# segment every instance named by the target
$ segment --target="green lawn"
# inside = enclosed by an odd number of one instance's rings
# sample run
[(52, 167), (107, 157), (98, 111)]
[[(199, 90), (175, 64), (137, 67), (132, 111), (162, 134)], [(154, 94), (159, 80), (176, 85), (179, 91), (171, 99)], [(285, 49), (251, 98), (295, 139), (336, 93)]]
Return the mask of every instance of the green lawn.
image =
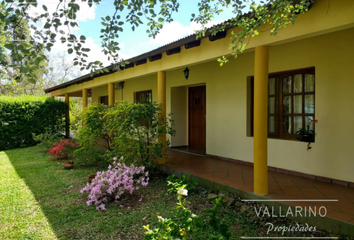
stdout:
[[(64, 170), (61, 162), (51, 162), (49, 157), (39, 146), (23, 149), (17, 149), (4, 152), (0, 152), (0, 174), (1, 178), (0, 193), (0, 239), (125, 239), (128, 234), (133, 239), (142, 239), (144, 231), (141, 224), (157, 221), (156, 214), (160, 212), (168, 211), (174, 207), (174, 201), (170, 201), (172, 196), (166, 194), (166, 181), (157, 180), (140, 191), (145, 197), (142, 203), (138, 201), (141, 195), (133, 195), (131, 200), (126, 199), (121, 203), (125, 208), (121, 208), (114, 204), (108, 205), (108, 211), (97, 211), (95, 207), (86, 205), (86, 194), (81, 194), (80, 190), (86, 184), (88, 175), (97, 171), (97, 168), (80, 168), (72, 170)], [(158, 204), (148, 200), (158, 198)]]
[[(97, 211), (95, 207), (86, 205), (86, 195), (79, 192), (86, 185), (88, 175), (102, 169), (91, 167), (81, 167), (71, 170), (64, 170), (61, 162), (52, 162), (43, 148), (37, 146), (29, 148), (9, 150), (4, 152), (0, 152), (0, 239), (144, 239), (143, 225), (157, 226), (157, 215), (164, 217), (172, 217), (171, 212), (176, 205), (176, 196), (167, 194), (166, 176), (159, 174), (152, 175), (148, 186), (139, 190), (140, 192), (123, 199), (121, 203), (117, 204), (112, 203), (107, 206), (107, 211)], [(264, 224), (273, 220), (267, 219), (258, 219), (252, 210), (252, 206), (244, 204), (239, 200), (230, 207), (221, 207), (222, 220), (231, 228), (233, 234), (231, 239), (240, 239), (240, 236), (283, 236), (280, 234), (266, 235), (266, 228)], [(187, 200), (191, 202), (187, 207), (200, 216), (206, 209), (212, 207), (212, 203), (206, 197), (211, 192), (199, 186), (193, 193), (189, 193)], [(275, 223), (287, 225), (293, 224), (284, 218)], [(315, 236), (331, 236), (326, 232), (317, 232)], [(139, 202), (140, 196), (144, 195), (143, 201)], [(311, 232), (306, 235), (311, 237)], [(124, 208), (118, 207), (123, 204)]]

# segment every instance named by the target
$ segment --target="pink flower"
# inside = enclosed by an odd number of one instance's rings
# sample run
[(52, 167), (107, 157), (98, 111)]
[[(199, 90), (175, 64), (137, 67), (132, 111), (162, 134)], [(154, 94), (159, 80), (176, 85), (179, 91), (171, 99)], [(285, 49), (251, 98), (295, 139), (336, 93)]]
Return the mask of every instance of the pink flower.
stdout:
[[(132, 194), (134, 191), (139, 189), (138, 185), (139, 183), (143, 186), (147, 186), (149, 179), (147, 176), (144, 180), (144, 177), (148, 175), (144, 171), (144, 167), (138, 167), (133, 165), (129, 167), (124, 164), (119, 163), (115, 163), (109, 167), (107, 171), (97, 172), (96, 178), (90, 183), (92, 184), (88, 184), (79, 192), (89, 192), (87, 205), (96, 205), (96, 210), (106, 210), (105, 206), (104, 204), (108, 202), (109, 199), (114, 199), (115, 203), (119, 201), (121, 195), (128, 193)], [(135, 176), (139, 177), (140, 176), (140, 180), (134, 181)], [(142, 201), (143, 196), (142, 195), (139, 201)], [(124, 207), (121, 204), (120, 207)], [(142, 173), (143, 177), (141, 177)]]

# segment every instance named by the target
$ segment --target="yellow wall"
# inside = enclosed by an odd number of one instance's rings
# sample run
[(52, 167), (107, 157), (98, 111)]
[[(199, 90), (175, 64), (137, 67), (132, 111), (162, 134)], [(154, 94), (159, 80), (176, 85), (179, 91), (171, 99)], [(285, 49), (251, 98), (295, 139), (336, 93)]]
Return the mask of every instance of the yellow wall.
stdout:
[[(354, 38), (354, 29), (341, 31), (291, 43), (270, 47), (270, 63), (269, 72), (277, 72), (312, 67), (316, 68), (316, 89), (315, 110), (316, 117), (319, 121), (316, 125), (316, 140), (311, 150), (306, 150), (306, 143), (295, 141), (272, 139), (268, 139), (268, 164), (275, 167), (354, 182), (354, 150), (353, 146), (354, 120), (354, 113), (351, 109), (354, 102), (352, 94), (354, 90), (354, 76), (352, 72), (354, 49), (352, 42)], [(188, 67), (190, 68), (190, 80), (184, 80), (182, 74), (183, 68), (168, 72), (167, 77), (167, 113), (175, 109), (174, 116), (178, 116), (180, 122), (187, 122), (188, 115), (184, 114), (184, 120), (179, 114), (184, 113), (183, 107), (186, 103), (179, 100), (182, 96), (188, 96), (178, 86), (206, 85), (207, 107), (207, 139), (206, 146), (208, 154), (253, 162), (253, 137), (247, 137), (247, 77), (253, 75), (254, 53), (250, 52), (242, 55), (220, 69), (216, 61)]]
[(101, 86), (96, 88), (91, 89), (92, 93), (92, 103), (100, 103), (100, 97), (105, 96), (109, 95), (108, 94), (108, 87), (107, 85), (103, 85), (105, 86)]
[(274, 72), (293, 69), (315, 66), (316, 75), (315, 108), (315, 116), (319, 121), (316, 125), (316, 142), (311, 150), (307, 151), (304, 143), (288, 141), (273, 140), (269, 139), (269, 165), (285, 168), (289, 168), (293, 170), (350, 181), (354, 182), (354, 150), (353, 146), (354, 142), (353, 138), (354, 128), (354, 112), (351, 107), (354, 103), (353, 93), (354, 87), (354, 76), (352, 72), (354, 48), (353, 42), (354, 34), (354, 29), (349, 29), (344, 31), (339, 32), (288, 44), (281, 45), (277, 47), (271, 48), (270, 57), (270, 72)]
[(129, 80), (125, 82), (123, 90), (123, 100), (132, 103), (134, 102), (134, 93), (139, 91), (152, 90), (152, 101), (155, 102), (157, 101), (157, 76), (155, 73), (154, 75), (150, 75), (145, 77), (138, 78), (133, 80)]
[[(287, 27), (279, 31), (276, 37), (270, 35), (268, 26), (263, 26), (261, 33), (256, 37), (252, 38), (246, 48), (246, 51), (253, 51), (254, 47), (262, 45), (268, 45), (272, 46), (284, 43), (315, 36), (340, 30), (354, 28), (354, 0), (338, 0), (329, 2), (326, 0), (316, 0), (310, 11), (297, 17), (296, 24)], [(71, 93), (79, 91), (84, 88), (95, 88), (106, 84), (112, 82), (126, 81), (133, 78), (151, 75), (155, 75), (159, 71), (169, 71), (181, 68), (184, 69), (186, 65), (192, 65), (212, 61), (221, 56), (230, 54), (229, 43), (230, 45), (231, 30), (229, 30), (226, 38), (217, 41), (211, 42), (207, 38), (201, 39), (201, 46), (189, 49), (185, 49), (182, 45), (180, 53), (168, 56), (163, 52), (162, 59), (157, 61), (151, 62), (141, 65), (108, 75), (96, 78), (93, 80), (79, 84), (75, 84), (64, 89), (61, 89), (51, 92), (52, 96), (58, 96), (67, 93)], [(232, 30), (237, 32), (237, 29)]]
[[(153, 100), (154, 101), (158, 100), (157, 99), (157, 84), (156, 75), (152, 75), (144, 77), (143, 77), (132, 80), (125, 81), (123, 89), (116, 89), (115, 92), (115, 102), (123, 101), (127, 101), (131, 103), (135, 102), (134, 101), (134, 92), (140, 91), (151, 90), (152, 90)], [(103, 96), (107, 96), (108, 94), (108, 84), (93, 88), (92, 89), (92, 102), (96, 103), (100, 102), (100, 97)]]
[[(133, 103), (134, 92), (152, 89), (153, 101), (157, 101), (157, 71), (166, 71), (166, 87), (167, 113), (173, 112), (178, 125), (177, 137), (171, 139), (172, 146), (183, 145), (188, 141), (188, 119), (187, 108), (188, 86), (206, 85), (206, 149), (208, 154), (253, 162), (253, 138), (247, 136), (247, 77), (254, 75), (254, 47), (265, 44), (269, 45), (269, 73), (278, 72), (311, 67), (315, 67), (316, 85), (315, 98), (316, 134), (316, 143), (311, 144), (313, 149), (306, 151), (306, 143), (286, 140), (268, 139), (268, 165), (305, 173), (354, 182), (354, 142), (353, 138), (354, 128), (354, 112), (351, 108), (354, 104), (354, 80), (353, 67), (354, 45), (354, 0), (339, 0), (328, 2), (329, 1), (316, 1), (309, 12), (299, 17), (295, 25), (280, 31), (276, 37), (270, 36), (269, 32), (262, 33), (251, 40), (246, 52), (222, 67), (219, 66), (215, 59), (220, 56), (229, 53), (229, 37), (211, 43), (208, 39), (202, 39), (201, 46), (190, 49), (181, 48), (181, 53), (168, 56), (164, 53), (161, 60), (151, 62), (115, 73), (97, 78), (91, 81), (55, 91), (51, 95), (58, 95), (79, 91), (83, 88), (91, 88), (93, 92), (93, 101), (97, 101), (99, 96), (107, 95), (107, 82), (125, 81), (123, 92), (123, 99)], [(184, 80), (183, 71), (187, 65), (190, 70), (189, 80)], [(120, 89), (116, 93), (116, 100), (121, 100)]]
[[(247, 159), (249, 155), (253, 150), (253, 139), (246, 137), (246, 102), (246, 93), (245, 85), (247, 76), (253, 75), (253, 53), (247, 53), (239, 56), (237, 60), (233, 60), (222, 67), (215, 61), (193, 66), (188, 66), (190, 70), (190, 76), (188, 80), (183, 79), (183, 69), (178, 69), (167, 73), (167, 89), (173, 88), (179, 86), (185, 86), (187, 87), (199, 85), (206, 85), (206, 149), (208, 154), (232, 158), (245, 159), (252, 161), (254, 159)], [(182, 105), (187, 103), (187, 93), (185, 103), (180, 103), (171, 97), (175, 96), (167, 91), (167, 112), (172, 112), (175, 118), (179, 113), (172, 110), (177, 108), (178, 104)], [(188, 122), (188, 114), (184, 114), (185, 122)], [(174, 138), (170, 141), (174, 146)]]
[[(272, 139), (268, 139), (268, 165), (300, 172), (354, 182), (354, 149), (353, 145), (354, 121), (354, 112), (351, 108), (354, 104), (354, 75), (352, 71), (354, 48), (352, 41), (354, 37), (354, 28), (298, 41), (270, 47), (269, 73), (312, 67), (315, 67), (316, 75), (315, 115), (319, 122), (316, 125), (316, 142), (312, 144), (312, 150), (306, 150), (306, 143), (295, 141)], [(207, 108), (206, 113), (206, 149), (208, 154), (253, 162), (253, 138), (247, 136), (247, 77), (254, 75), (254, 52), (248, 52), (240, 55), (222, 67), (215, 61), (189, 66), (190, 76), (188, 80), (184, 79), (183, 73), (184, 67), (167, 72), (166, 94), (167, 104), (167, 113), (172, 112), (177, 124), (177, 136), (171, 139), (172, 146), (187, 145), (188, 141), (188, 86), (206, 85)], [(123, 92), (124, 99), (133, 102), (134, 92), (152, 89), (153, 95), (153, 101), (157, 101), (157, 85), (156, 74), (125, 81)], [(107, 94), (107, 86), (93, 88), (93, 99)], [(116, 90), (116, 100), (118, 95)]]

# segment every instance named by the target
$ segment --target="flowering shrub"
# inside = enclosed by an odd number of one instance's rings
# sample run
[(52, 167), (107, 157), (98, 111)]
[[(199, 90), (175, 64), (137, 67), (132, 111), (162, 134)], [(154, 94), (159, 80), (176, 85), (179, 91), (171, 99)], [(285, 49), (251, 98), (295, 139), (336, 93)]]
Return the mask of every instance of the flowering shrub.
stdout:
[(167, 177), (167, 179), (168, 185), (172, 185), (172, 188), (168, 189), (169, 194), (170, 193), (175, 192), (182, 186), (185, 185), (185, 189), (189, 191), (193, 190), (198, 184), (194, 179), (195, 178), (191, 178), (189, 174), (183, 174), (183, 176), (179, 178), (175, 178), (175, 176), (174, 174)]
[(124, 193), (128, 192), (132, 194), (134, 190), (138, 190), (142, 186), (147, 186), (149, 181), (148, 172), (144, 172), (145, 167), (139, 167), (132, 165), (129, 167), (124, 164), (116, 162), (116, 157), (113, 159), (115, 160), (112, 167), (110, 164), (107, 171), (98, 172), (95, 178), (92, 182), (87, 184), (81, 191), (82, 194), (86, 191), (89, 192), (88, 198), (87, 205), (95, 205), (97, 210), (106, 210), (105, 203), (112, 201), (118, 202), (120, 198)]
[(232, 236), (228, 226), (222, 222), (220, 218), (217, 215), (219, 209), (221, 205), (221, 198), (216, 199), (214, 206), (206, 211), (205, 216), (198, 216), (189, 209), (187, 208), (186, 199), (188, 195), (187, 185), (179, 181), (172, 182), (168, 181), (168, 184), (173, 186), (167, 191), (176, 193), (178, 201), (172, 218), (164, 218), (160, 216), (157, 216), (159, 222), (157, 228), (150, 229), (149, 225), (144, 226), (145, 231), (145, 240), (172, 239), (210, 239), (227, 240)]
[(63, 139), (58, 142), (53, 143), (53, 146), (47, 153), (51, 155), (51, 160), (62, 160), (72, 155), (73, 150), (79, 146), (79, 144), (74, 142), (72, 142), (67, 139)]

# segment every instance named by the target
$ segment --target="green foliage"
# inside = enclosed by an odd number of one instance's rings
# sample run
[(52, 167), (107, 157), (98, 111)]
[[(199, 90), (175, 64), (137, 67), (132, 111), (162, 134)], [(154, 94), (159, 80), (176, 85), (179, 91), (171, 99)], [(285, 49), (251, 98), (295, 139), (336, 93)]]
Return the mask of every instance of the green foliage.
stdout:
[(105, 116), (108, 110), (109, 106), (101, 104), (94, 104), (85, 110), (82, 116), (82, 124), (78, 128), (76, 136), (79, 140), (80, 144), (80, 148), (75, 151), (74, 155), (77, 159), (78, 164), (83, 164), (87, 165), (94, 164), (102, 160), (102, 155), (111, 149), (112, 138), (107, 129), (107, 123)]
[(221, 205), (223, 199), (219, 198), (215, 200), (214, 206), (206, 211), (206, 216), (208, 216), (208, 224), (212, 226), (213, 230), (210, 234), (208, 238), (209, 239), (229, 239), (231, 236), (231, 232), (226, 224), (222, 223), (221, 217), (220, 219), (217, 214)]
[(181, 177), (176, 179), (174, 174), (167, 177), (167, 179), (168, 185), (172, 185), (172, 188), (169, 189), (168, 192), (171, 193), (174, 191), (177, 191), (181, 186), (185, 186), (184, 188), (190, 191), (198, 185), (198, 183), (193, 179), (195, 178), (190, 178), (190, 176), (189, 174), (185, 174)]
[[(163, 149), (162, 142), (157, 141), (160, 137), (166, 134), (175, 135), (174, 127), (174, 121), (168, 118), (166, 119), (161, 116), (161, 105), (155, 103), (143, 104), (129, 104), (126, 102), (121, 102), (110, 108), (107, 114), (109, 132), (114, 136), (112, 143), (113, 147), (112, 152), (117, 156), (123, 156), (126, 161), (137, 164), (142, 164), (146, 166), (158, 158), (165, 156)], [(168, 141), (166, 145), (170, 145)]]
[(54, 133), (58, 133), (64, 130), (63, 121), (67, 107), (66, 103), (43, 97), (30, 96), (14, 97), (8, 97), (0, 96), (0, 150), (31, 146), (37, 143), (32, 136), (47, 132)]
[(74, 131), (78, 131), (78, 130), (82, 123), (82, 119), (83, 113), (82, 115), (83, 107), (82, 98), (74, 98), (76, 97), (68, 99), (70, 100), (69, 106), (70, 104), (70, 130)]
[[(129, 104), (126, 102), (121, 102), (111, 106), (107, 106), (100, 104), (94, 105), (88, 108), (83, 116), (83, 125), (79, 130), (77, 134), (82, 147), (75, 152), (75, 156), (82, 160), (85, 156), (87, 163), (100, 160), (99, 153), (104, 154), (104, 158), (109, 162), (115, 156), (123, 156), (125, 161), (128, 165), (132, 163), (139, 165), (143, 165), (148, 166), (152, 164), (154, 160), (165, 155), (163, 149), (162, 143), (158, 142), (158, 138), (167, 133), (168, 134), (174, 135), (173, 125), (173, 121), (169, 119), (163, 119), (160, 114), (161, 106), (155, 103), (147, 104)], [(85, 151), (90, 151), (91, 158), (87, 158)]]
[[(26, 78), (33, 83), (36, 79), (35, 74), (40, 64), (45, 58), (43, 49), (50, 51), (57, 41), (67, 45), (67, 53), (75, 54), (74, 65), (79, 65), (82, 69), (92, 69), (92, 75), (111, 71), (120, 70), (120, 66), (124, 66), (125, 61), (120, 59), (118, 53), (120, 49), (118, 39), (124, 28), (129, 27), (134, 30), (141, 25), (146, 24), (148, 36), (155, 37), (163, 27), (164, 24), (173, 21), (172, 15), (178, 12), (181, 0), (148, 1), (131, 1), (121, 0), (113, 1), (112, 9), (116, 9), (113, 14), (101, 18), (100, 37), (102, 41), (103, 53), (107, 56), (108, 60), (113, 62), (113, 66), (105, 69), (100, 61), (87, 62), (88, 54), (91, 50), (85, 45), (87, 37), (83, 35), (77, 36), (70, 31), (78, 27), (77, 17), (81, 9), (77, 0), (72, 0), (69, 4), (58, 3), (54, 14), (49, 11), (46, 5), (38, 4), (37, 0), (27, 1), (21, 1), (14, 7), (13, 0), (9, 0), (1, 4), (0, 19), (0, 26), (3, 30), (3, 35), (0, 44), (10, 52), (11, 57), (15, 62), (12, 67), (19, 73), (17, 79)], [(234, 28), (238, 26), (243, 30), (239, 32), (234, 32), (231, 41), (230, 48), (234, 56), (244, 51), (250, 38), (256, 36), (262, 31), (261, 26), (267, 24), (271, 26), (268, 30), (274, 36), (278, 30), (294, 23), (297, 15), (307, 11), (314, 0), (274, 0), (262, 1), (250, 0), (197, 0), (199, 14), (192, 13), (190, 20), (204, 25), (212, 20), (217, 15), (221, 14), (224, 9), (231, 8), (235, 17), (226, 22), (213, 27), (210, 31), (212, 35), (229, 28)], [(41, 21), (44, 25), (44, 31), (40, 31), (36, 28), (36, 24), (31, 24), (33, 37), (29, 42), (16, 43), (16, 34), (6, 42), (6, 34), (19, 31), (21, 23), (34, 22)], [(102, 4), (101, 0), (85, 1), (91, 8), (93, 4)], [(30, 8), (39, 8), (45, 13), (35, 16), (36, 11), (29, 11)], [(198, 32), (198, 37), (205, 36), (207, 29)], [(219, 58), (220, 65), (226, 63), (225, 58)], [(249, 14), (242, 14), (248, 12), (245, 5), (249, 6)], [(67, 28), (68, 32), (62, 31), (63, 27)]]
[[(226, 224), (224, 224), (218, 216), (218, 212), (221, 205), (221, 198), (216, 199), (213, 208), (207, 209), (205, 215), (198, 216), (189, 209), (187, 207), (186, 197), (188, 194), (188, 190), (186, 189), (186, 184), (182, 185), (179, 181), (172, 182), (168, 181), (168, 185), (173, 185), (172, 191), (176, 191), (178, 201), (172, 218), (163, 218), (159, 215), (158, 218), (159, 222), (157, 227), (151, 230), (149, 225), (144, 226), (145, 231), (145, 240), (174, 239), (197, 239), (220, 240), (229, 239), (231, 236), (231, 232)], [(171, 192), (171, 188), (167, 191)]]
[(37, 135), (33, 133), (32, 134), (34, 141), (35, 141), (40, 144), (39, 145), (44, 147), (45, 149), (49, 149), (52, 147), (53, 143), (60, 141), (63, 137), (64, 136), (60, 133), (58, 133), (52, 132), (50, 127), (46, 127), (44, 133), (41, 133)]
[[(30, 19), (24, 18), (19, 10), (16, 11), (14, 6), (9, 4), (0, 3), (0, 23), (2, 31), (0, 33), (0, 53), (0, 65), (1, 67), (0, 78), (11, 84), (8, 87), (18, 90), (14, 81), (19, 82), (36, 83), (37, 80), (41, 81), (44, 73), (46, 73), (45, 65), (46, 65), (43, 46), (40, 44), (34, 44), (35, 41), (31, 38), (30, 28), (29, 26)], [(13, 12), (9, 12), (9, 5)], [(10, 50), (8, 52), (4, 49)]]
[[(227, 0), (226, 1), (222, 0), (217, 1), (213, 0), (203, 0), (198, 3), (199, 9), (199, 15), (193, 14), (191, 20), (202, 24), (203, 26), (213, 19), (215, 15), (221, 14), (224, 8), (231, 8), (235, 16), (231, 19), (209, 29), (203, 27), (203, 29), (197, 32), (197, 37), (200, 38), (205, 36), (208, 31), (211, 35), (215, 35), (219, 32), (229, 29), (237, 28), (237, 31), (232, 31), (231, 42), (229, 48), (231, 50), (234, 57), (245, 50), (251, 38), (257, 36), (261, 32), (269, 31), (271, 35), (275, 36), (279, 30), (295, 23), (297, 16), (308, 11), (314, 0), (276, 0), (260, 1), (260, 3), (254, 0), (233, 1)], [(224, 56), (218, 59), (221, 66), (228, 62), (227, 58)], [(270, 26), (266, 29), (262, 29), (260, 28), (266, 24)], [(245, 11), (247, 5), (249, 5), (249, 11)], [(246, 14), (243, 12), (249, 12)]]

